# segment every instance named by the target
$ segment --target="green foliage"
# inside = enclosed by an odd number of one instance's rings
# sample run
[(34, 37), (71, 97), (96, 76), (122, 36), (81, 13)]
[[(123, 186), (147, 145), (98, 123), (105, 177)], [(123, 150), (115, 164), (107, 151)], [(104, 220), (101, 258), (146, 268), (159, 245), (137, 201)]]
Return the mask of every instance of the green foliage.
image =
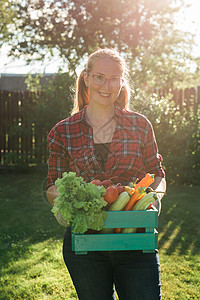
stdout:
[(199, 119), (200, 111), (195, 108), (193, 99), (189, 99), (182, 107), (176, 105), (172, 99), (172, 95), (169, 94), (165, 97), (159, 99), (157, 94), (153, 94), (152, 96), (138, 90), (134, 95), (131, 104), (131, 108), (147, 116), (153, 125), (159, 149), (159, 151), (163, 157), (164, 161), (163, 162), (167, 177), (169, 183), (177, 182), (199, 184), (200, 168), (200, 163), (199, 159), (200, 155), (200, 124)]
[(37, 92), (41, 91), (41, 80), (43, 77), (43, 75), (41, 74), (31, 75), (33, 74), (28, 74), (26, 80), (25, 78), (25, 83), (27, 87), (27, 91), (28, 90), (33, 93), (37, 93)]
[(16, 57), (22, 57), (30, 64), (35, 61), (40, 60), (51, 61), (53, 57), (59, 56), (68, 67), (70, 73), (75, 74), (78, 65), (84, 62), (85, 57), (99, 47), (109, 47), (116, 48), (127, 60), (131, 71), (131, 75), (137, 86), (150, 88), (155, 87), (185, 87), (185, 83), (192, 85), (199, 82), (200, 71), (198, 58), (191, 54), (194, 43), (194, 35), (176, 29), (177, 12), (186, 5), (184, 0), (175, 1), (157, 0), (146, 1), (140, 0), (125, 1), (121, 0), (109, 0), (109, 6), (107, 0), (70, 1), (66, 0), (61, 1), (31, 0), (22, 1), (4, 0), (0, 6), (0, 13), (3, 21), (0, 25), (2, 36), (2, 41), (6, 40), (10, 46), (9, 55)]
[[(148, 43), (149, 44), (141, 45), (138, 49), (138, 54), (136, 58), (130, 62), (130, 73), (135, 87), (144, 89), (148, 92), (152, 92), (155, 88), (158, 89), (169, 88), (173, 89), (178, 88), (187, 88), (195, 84), (195, 78), (199, 78), (200, 74), (198, 68), (198, 62), (192, 55), (193, 41), (193, 37), (187, 33), (183, 36), (181, 32), (174, 32), (172, 23), (167, 23), (163, 21), (160, 21), (160, 31), (156, 33)], [(191, 66), (195, 70), (191, 72)]]
[(15, 33), (16, 24), (18, 19), (18, 1), (8, 0), (1, 0), (0, 3), (0, 47), (2, 46), (4, 42), (8, 42), (9, 41), (14, 37)]
[(97, 230), (101, 230), (104, 226), (104, 222), (106, 218), (106, 213), (103, 209), (107, 204), (103, 197), (105, 194), (105, 188), (102, 186), (101, 188), (91, 183), (86, 183), (82, 177), (77, 177), (75, 172), (63, 172), (61, 180), (59, 177), (54, 184), (58, 187), (59, 196), (54, 200), (54, 205), (52, 211), (56, 216), (58, 212), (62, 214), (63, 217), (66, 221), (69, 227), (71, 225), (74, 233), (83, 233), (90, 229)]
[(45, 85), (41, 87), (39, 79), (43, 75), (39, 75), (35, 77), (29, 75), (26, 81), (28, 87), (30, 91), (35, 92), (35, 97), (33, 105), (25, 106), (24, 109), (22, 107), (22, 111), (27, 122), (31, 123), (35, 123), (36, 130), (41, 130), (48, 131), (60, 120), (69, 116), (73, 106), (73, 92), (72, 90), (74, 82), (74, 78), (67, 73), (57, 73), (52, 79), (48, 79)]
[[(134, 79), (138, 79), (137, 85), (142, 83), (148, 86), (155, 86), (160, 87), (164, 85), (170, 87), (179, 86), (185, 82), (192, 81), (196, 70), (199, 75), (198, 62), (191, 54), (191, 49), (194, 44), (193, 35), (176, 30), (176, 13), (186, 5), (184, 0), (175, 1), (155, 0), (148, 1), (140, 0), (125, 1), (119, 0), (109, 0), (109, 6), (107, 0), (67, 1), (26, 0), (22, 2), (17, 2), (16, 6), (18, 23), (14, 24), (13, 36), (10, 37), (9, 43), (11, 47), (10, 54), (16, 57), (23, 56), (30, 64), (36, 60), (51, 60), (55, 54), (62, 58), (69, 68), (69, 72), (75, 73), (76, 69), (80, 63), (84, 63), (84, 57), (100, 47), (110, 47), (118, 49), (121, 54), (127, 58)], [(191, 73), (191, 65), (193, 69)]]
[[(19, 21), (20, 25), (16, 30), (20, 35), (20, 39), (13, 40), (11, 53), (17, 56), (24, 54), (29, 61), (36, 54), (37, 59), (42, 59), (46, 56), (51, 57), (55, 49), (59, 52), (60, 56), (67, 59), (71, 69), (75, 69), (77, 64), (81, 60), (84, 54), (89, 53), (98, 47), (118, 47), (120, 51), (132, 53), (133, 57), (137, 55), (135, 49), (140, 45), (151, 39), (152, 35), (157, 32), (157, 23), (159, 18), (164, 18), (171, 22), (174, 9), (170, 6), (169, 1), (161, 0), (159, 2), (155, 0), (150, 1), (136, 0), (129, 1), (115, 0), (111, 0), (109, 3), (105, 0), (99, 1), (95, 0), (79, 1), (53, 1), (48, 2), (45, 0), (28, 0), (19, 4), (20, 19)], [(28, 59), (26, 54), (29, 54)]]
[(20, 153), (16, 151), (14, 152), (5, 153), (4, 160), (4, 164), (8, 166), (8, 165), (15, 170), (20, 170), (21, 172), (24, 171), (28, 171), (29, 167), (30, 164), (34, 164), (36, 163), (35, 159), (34, 159), (27, 154), (25, 153)]

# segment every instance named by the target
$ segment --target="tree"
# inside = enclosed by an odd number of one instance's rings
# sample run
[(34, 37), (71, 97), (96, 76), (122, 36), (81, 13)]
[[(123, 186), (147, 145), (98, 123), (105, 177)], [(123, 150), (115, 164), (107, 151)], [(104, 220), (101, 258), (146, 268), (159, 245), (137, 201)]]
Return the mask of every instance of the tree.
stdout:
[[(193, 36), (185, 34), (184, 37), (180, 32), (173, 31), (172, 27), (170, 31), (171, 24), (164, 24), (160, 29), (152, 38), (149, 42), (147, 46), (142, 45), (138, 50), (138, 55), (135, 59), (131, 61), (130, 67), (131, 71), (131, 78), (134, 83), (133, 86), (148, 91), (163, 89), (183, 88), (195, 85), (195, 78), (200, 75), (198, 68), (198, 62), (192, 54), (193, 40)], [(191, 65), (197, 71), (196, 76), (191, 69)]]
[[(113, 47), (118, 49), (129, 61), (131, 72), (137, 78), (138, 82), (143, 84), (144, 79), (152, 86), (160, 82), (160, 87), (164, 83), (171, 86), (172, 81), (179, 76), (181, 81), (190, 70), (185, 68), (185, 61), (188, 60), (188, 65), (193, 60), (187, 48), (191, 45), (191, 39), (186, 38), (174, 29), (175, 14), (180, 8), (184, 4), (184, 0), (180, 0), (179, 5), (174, 5), (174, 1), (170, 0), (109, 0), (71, 0), (53, 0), (25, 0), (17, 4), (18, 17), (18, 22), (15, 33), (10, 41), (12, 47), (10, 53), (16, 57), (24, 56), (29, 64), (35, 60), (42, 60), (48, 57), (50, 61), (53, 55), (57, 53), (68, 63), (70, 72), (75, 72), (76, 68), (83, 60), (84, 56), (90, 53), (100, 47)], [(135, 74), (134, 70), (138, 70)], [(156, 80), (159, 78), (163, 80)]]
[(17, 28), (16, 27), (17, 15), (17, 5), (11, 0), (1, 0), (0, 5), (0, 48), (4, 42), (11, 41), (13, 37), (13, 29)]

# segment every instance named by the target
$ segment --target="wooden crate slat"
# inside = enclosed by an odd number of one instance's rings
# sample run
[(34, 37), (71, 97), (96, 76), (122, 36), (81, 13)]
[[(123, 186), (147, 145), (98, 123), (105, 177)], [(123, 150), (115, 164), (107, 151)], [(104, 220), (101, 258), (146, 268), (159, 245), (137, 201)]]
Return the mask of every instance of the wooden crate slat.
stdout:
[(153, 233), (143, 233), (111, 234), (94, 234), (82, 235), (74, 236), (74, 244), (72, 250), (77, 252), (82, 251), (80, 252), (91, 251), (107, 251), (130, 250), (155, 250), (157, 247), (157, 237), (158, 233), (157, 232)]
[(156, 227), (158, 226), (158, 222), (157, 211), (149, 210), (147, 211), (113, 211), (107, 212), (108, 217), (106, 218), (105, 223), (105, 228), (115, 228), (140, 227), (151, 227), (153, 223), (155, 228)]

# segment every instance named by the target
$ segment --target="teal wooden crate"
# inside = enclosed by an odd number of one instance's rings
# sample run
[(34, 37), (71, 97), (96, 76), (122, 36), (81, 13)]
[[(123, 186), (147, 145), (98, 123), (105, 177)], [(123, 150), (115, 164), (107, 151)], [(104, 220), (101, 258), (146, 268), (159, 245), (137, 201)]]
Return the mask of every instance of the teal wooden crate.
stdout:
[(108, 234), (76, 234), (72, 233), (72, 250), (77, 254), (87, 254), (88, 251), (102, 251), (137, 250), (141, 250), (144, 252), (154, 252), (154, 250), (158, 248), (158, 233), (156, 229), (158, 226), (158, 210), (149, 210), (145, 211), (113, 211), (107, 212), (107, 216), (104, 228), (123, 228), (134, 227), (145, 228), (145, 233), (122, 233), (118, 234), (114, 233)]

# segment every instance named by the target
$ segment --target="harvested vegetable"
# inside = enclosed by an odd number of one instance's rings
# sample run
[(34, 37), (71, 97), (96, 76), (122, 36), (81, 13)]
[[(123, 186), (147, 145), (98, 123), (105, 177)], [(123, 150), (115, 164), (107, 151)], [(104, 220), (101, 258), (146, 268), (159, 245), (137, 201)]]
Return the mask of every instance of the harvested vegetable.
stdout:
[(111, 204), (111, 206), (107, 209), (110, 211), (118, 211), (123, 210), (126, 205), (128, 202), (130, 198), (130, 195), (125, 191), (121, 193), (115, 201), (115, 202)]
[(144, 187), (137, 187), (135, 190), (135, 191), (130, 198), (129, 202), (127, 204), (123, 210), (128, 211), (132, 210), (132, 209), (136, 202), (137, 201), (143, 197), (146, 193), (146, 188)]
[(104, 223), (107, 215), (105, 210), (103, 209), (107, 204), (103, 197), (106, 191), (103, 186), (97, 186), (91, 183), (86, 183), (82, 177), (77, 177), (75, 172), (63, 172), (61, 180), (59, 177), (54, 184), (58, 187), (59, 196), (54, 200), (54, 205), (51, 211), (56, 215), (59, 211), (67, 222), (67, 226), (72, 226), (72, 231), (75, 233), (83, 233), (90, 229), (96, 230), (100, 230), (104, 227)]
[[(133, 207), (137, 201), (143, 197), (146, 193), (146, 188), (138, 187), (135, 190), (135, 191), (131, 196), (128, 202), (124, 208), (123, 209), (124, 211), (128, 211), (132, 210)], [(121, 232), (121, 228), (115, 228), (115, 233), (119, 233)]]
[[(130, 195), (125, 191), (121, 193), (115, 201), (111, 205), (108, 209), (110, 211), (118, 211), (123, 210), (123, 209), (128, 202), (130, 198)], [(112, 233), (114, 232), (114, 228), (103, 228), (100, 232), (100, 233), (105, 234)]]
[(144, 187), (148, 188), (150, 184), (151, 185), (154, 181), (155, 174), (154, 176), (154, 174), (146, 173), (146, 175), (134, 186), (135, 190), (137, 187)]
[(109, 204), (110, 204), (116, 201), (119, 195), (119, 193), (117, 187), (114, 185), (112, 185), (106, 188), (106, 192), (104, 196), (104, 200)]
[(158, 200), (157, 193), (155, 192), (151, 192), (147, 194), (140, 199), (135, 205), (132, 210), (146, 210), (150, 204), (151, 204), (155, 201)]
[(124, 186), (125, 191), (129, 193), (131, 196), (135, 191), (136, 190), (132, 187), (128, 186)]

